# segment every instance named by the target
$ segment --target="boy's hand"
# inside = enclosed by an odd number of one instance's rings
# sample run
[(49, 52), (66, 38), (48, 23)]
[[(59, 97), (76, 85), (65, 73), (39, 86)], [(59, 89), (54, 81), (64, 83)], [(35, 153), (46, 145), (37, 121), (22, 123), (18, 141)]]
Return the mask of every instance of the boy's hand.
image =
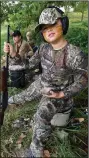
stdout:
[(12, 45), (9, 43), (4, 42), (4, 49), (3, 49), (5, 53), (9, 53), (11, 57), (14, 57), (16, 54)]
[(51, 98), (59, 98), (59, 99), (64, 97), (64, 93), (62, 91), (58, 92), (56, 92), (50, 91), (49, 95), (45, 95), (46, 97)]
[(46, 87), (42, 89), (41, 92), (43, 95), (44, 96), (48, 97), (49, 98), (63, 98), (64, 96), (64, 95), (63, 91), (57, 92), (53, 92), (51, 89), (51, 87)]

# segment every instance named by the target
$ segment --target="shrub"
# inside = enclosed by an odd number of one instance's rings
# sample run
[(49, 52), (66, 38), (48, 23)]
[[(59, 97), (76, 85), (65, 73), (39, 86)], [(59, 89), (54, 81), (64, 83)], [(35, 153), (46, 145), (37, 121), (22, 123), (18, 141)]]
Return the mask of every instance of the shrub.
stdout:
[(83, 52), (88, 53), (88, 30), (86, 28), (78, 27), (71, 27), (71, 29), (70, 27), (67, 35), (66, 36), (66, 40), (67, 38), (69, 42), (79, 47), (80, 47)]
[(83, 26), (88, 27), (88, 21), (83, 21), (82, 24)]

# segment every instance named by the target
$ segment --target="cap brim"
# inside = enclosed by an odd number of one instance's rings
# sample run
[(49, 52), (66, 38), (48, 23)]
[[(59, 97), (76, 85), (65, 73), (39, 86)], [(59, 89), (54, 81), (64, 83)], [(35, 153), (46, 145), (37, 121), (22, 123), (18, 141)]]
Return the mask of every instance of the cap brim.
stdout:
[(42, 26), (50, 24), (49, 25), (52, 24), (54, 24), (55, 23), (57, 19), (54, 21), (53, 21), (50, 23), (49, 22), (45, 24), (38, 24), (35, 28), (36, 33), (37, 32), (41, 31), (42, 27)]
[(38, 24), (35, 28), (35, 32), (37, 32), (41, 31), (43, 25), (44, 26), (46, 24)]

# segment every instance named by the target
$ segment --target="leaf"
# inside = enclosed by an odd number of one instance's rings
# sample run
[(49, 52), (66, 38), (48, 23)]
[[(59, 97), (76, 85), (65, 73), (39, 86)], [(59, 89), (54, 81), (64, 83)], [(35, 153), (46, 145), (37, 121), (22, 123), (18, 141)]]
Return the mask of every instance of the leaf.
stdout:
[(50, 158), (50, 154), (48, 150), (44, 150), (44, 154), (43, 158)]
[(25, 136), (22, 132), (19, 138), (16, 143), (18, 144), (22, 144), (21, 143), (24, 137), (25, 139), (26, 136), (26, 134)]
[(79, 122), (83, 122), (84, 120), (84, 118), (79, 118)]

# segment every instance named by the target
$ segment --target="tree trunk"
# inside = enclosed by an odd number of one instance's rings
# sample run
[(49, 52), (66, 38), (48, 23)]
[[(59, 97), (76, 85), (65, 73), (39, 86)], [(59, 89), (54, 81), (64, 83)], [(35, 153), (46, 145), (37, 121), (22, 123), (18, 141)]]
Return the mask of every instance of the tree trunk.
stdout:
[(83, 20), (84, 16), (84, 12), (83, 10), (81, 18), (81, 23)]

